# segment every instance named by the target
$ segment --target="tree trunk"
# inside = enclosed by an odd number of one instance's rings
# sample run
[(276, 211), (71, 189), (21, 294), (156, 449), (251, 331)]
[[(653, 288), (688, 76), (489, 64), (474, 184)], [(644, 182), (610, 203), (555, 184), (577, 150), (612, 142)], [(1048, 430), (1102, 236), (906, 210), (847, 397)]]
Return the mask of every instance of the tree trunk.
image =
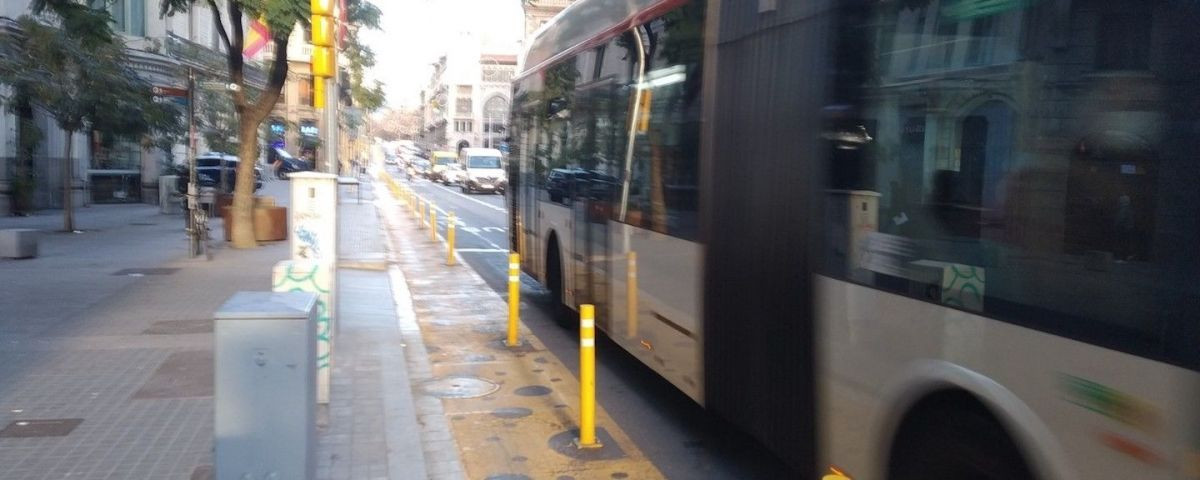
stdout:
[(75, 231), (72, 204), (72, 186), (73, 174), (72, 155), (73, 131), (66, 131), (65, 152), (62, 167), (62, 176), (63, 188), (62, 192), (63, 208), (63, 229), (67, 232)]
[(239, 160), (236, 175), (233, 204), (231, 208), (230, 220), (233, 224), (231, 233), (232, 247), (237, 248), (253, 248), (257, 246), (254, 234), (253, 215), (254, 194), (256, 179), (254, 175), (254, 168), (258, 160), (257, 155), (257, 130), (258, 125), (242, 114), (239, 118), (239, 147), (238, 154)]

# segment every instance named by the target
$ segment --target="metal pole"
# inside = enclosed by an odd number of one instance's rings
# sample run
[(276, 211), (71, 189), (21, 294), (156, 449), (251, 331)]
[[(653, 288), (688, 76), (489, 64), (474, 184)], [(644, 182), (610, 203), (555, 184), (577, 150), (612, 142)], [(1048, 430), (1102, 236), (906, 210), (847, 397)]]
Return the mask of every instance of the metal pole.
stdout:
[(187, 222), (189, 234), (190, 257), (197, 257), (200, 252), (200, 233), (194, 222), (194, 209), (198, 208), (198, 187), (197, 182), (198, 178), (196, 158), (196, 135), (194, 115), (195, 111), (195, 73), (193, 67), (188, 67), (188, 105), (187, 109), (188, 123), (188, 142), (186, 150), (189, 174), (189, 180), (187, 185), (188, 217)]

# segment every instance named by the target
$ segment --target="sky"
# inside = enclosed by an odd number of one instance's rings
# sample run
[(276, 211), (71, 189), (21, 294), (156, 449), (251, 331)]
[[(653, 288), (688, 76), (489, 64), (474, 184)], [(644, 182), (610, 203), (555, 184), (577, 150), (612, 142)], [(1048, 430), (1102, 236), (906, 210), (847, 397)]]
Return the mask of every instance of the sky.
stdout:
[(376, 65), (368, 74), (368, 79), (376, 79), (384, 83), (389, 108), (419, 106), (420, 92), (427, 83), (432, 70), (430, 64), (446, 53), (450, 40), (461, 31), (472, 31), (478, 36), (485, 36), (514, 43), (522, 38), (524, 25), (521, 0), (372, 0), (382, 11), (381, 30), (364, 32), (363, 39), (375, 53)]

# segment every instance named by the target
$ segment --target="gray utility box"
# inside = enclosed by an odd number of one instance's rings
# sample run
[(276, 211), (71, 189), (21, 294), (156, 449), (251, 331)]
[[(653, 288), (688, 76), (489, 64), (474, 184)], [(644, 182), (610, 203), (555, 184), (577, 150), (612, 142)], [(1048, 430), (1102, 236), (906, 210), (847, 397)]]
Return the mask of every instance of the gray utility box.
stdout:
[(303, 292), (239, 292), (232, 296), (215, 314), (215, 480), (306, 480), (314, 478), (316, 453), (316, 294)]
[(37, 256), (37, 238), (40, 233), (36, 230), (30, 229), (0, 229), (0, 258), (32, 258)]
[(178, 176), (172, 175), (163, 175), (159, 177), (159, 201), (160, 213), (165, 214), (178, 214), (182, 212), (180, 201), (178, 197), (177, 184)]

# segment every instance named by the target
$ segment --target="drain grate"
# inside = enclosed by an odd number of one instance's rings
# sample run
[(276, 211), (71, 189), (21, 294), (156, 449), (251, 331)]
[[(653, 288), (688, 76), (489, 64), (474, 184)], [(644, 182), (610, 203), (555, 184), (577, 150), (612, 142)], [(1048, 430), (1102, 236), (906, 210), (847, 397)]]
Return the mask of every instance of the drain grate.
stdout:
[(30, 420), (20, 420), (9, 423), (6, 427), (0, 430), (0, 438), (21, 438), (54, 437), (65, 436), (72, 432), (84, 419), (52, 419)]
[(158, 275), (170, 275), (179, 271), (179, 268), (129, 268), (127, 269), (123, 269), (113, 273), (116, 276), (135, 276)]

